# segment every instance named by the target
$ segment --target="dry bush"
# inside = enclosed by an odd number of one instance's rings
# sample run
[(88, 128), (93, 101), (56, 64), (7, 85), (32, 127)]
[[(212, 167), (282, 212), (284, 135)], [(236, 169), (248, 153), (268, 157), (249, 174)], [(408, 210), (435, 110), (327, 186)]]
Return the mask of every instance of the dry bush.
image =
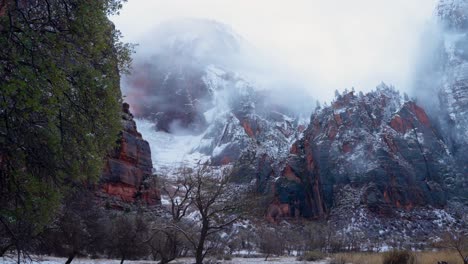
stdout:
[(412, 252), (406, 251), (398, 251), (394, 250), (396, 251), (391, 251), (383, 253), (383, 264), (416, 264), (415, 257)]
[(442, 251), (428, 252), (419, 252), (415, 253), (416, 257), (416, 263), (419, 264), (432, 263), (436, 263), (439, 261), (444, 261), (450, 264), (463, 264), (462, 260), (456, 251), (446, 250)]
[(376, 264), (383, 263), (383, 255), (379, 253), (374, 253), (354, 252), (351, 252), (347, 253), (338, 253), (333, 255), (331, 264), (343, 264), (347, 263), (362, 264)]
[[(413, 258), (412, 262), (408, 262), (406, 263), (423, 264), (434, 264), (439, 262), (437, 261), (444, 261), (450, 264), (463, 264), (463, 262), (458, 255), (456, 251), (451, 250), (447, 250), (443, 251), (436, 251), (412, 252)], [(382, 253), (376, 253), (354, 252), (350, 252), (348, 253), (338, 253), (333, 255), (332, 258), (331, 264), (343, 264), (347, 263), (358, 264), (383, 264), (385, 255), (392, 252)], [(395, 263), (400, 263), (398, 262), (392, 262)]]
[(457, 231), (453, 230), (453, 231), (446, 232), (442, 237), (442, 241), (440, 241), (439, 245), (435, 245), (438, 246), (438, 247), (455, 251), (456, 253), (460, 258), (464, 264), (468, 264), (468, 232), (464, 231)]

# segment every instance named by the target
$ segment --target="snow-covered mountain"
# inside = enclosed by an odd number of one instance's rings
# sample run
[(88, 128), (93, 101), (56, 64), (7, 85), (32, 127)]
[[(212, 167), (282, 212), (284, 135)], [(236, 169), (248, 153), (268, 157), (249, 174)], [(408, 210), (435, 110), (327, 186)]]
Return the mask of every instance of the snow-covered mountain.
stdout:
[(468, 216), (468, 208), (462, 203), (457, 202), (459, 197), (452, 191), (457, 188), (454, 160), (444, 141), (423, 109), (414, 102), (403, 97), (394, 88), (381, 84), (375, 91), (365, 94), (352, 91), (339, 94), (331, 105), (318, 109), (312, 114), (311, 121), (300, 140), (294, 143), (279, 178), (274, 181), (274, 188), (277, 199), (270, 203), (266, 218), (276, 222), (293, 217), (304, 217), (314, 219), (326, 219), (337, 230), (342, 230), (342, 235), (360, 237), (365, 241), (398, 241), (407, 245), (420, 241), (429, 241), (450, 228), (466, 228), (463, 222)]
[(466, 175), (468, 132), (468, 88), (466, 1), (443, 0), (438, 8), (438, 15), (446, 27), (438, 52), (440, 58), (431, 79), (432, 85), (430, 98), (439, 95), (434, 107), (428, 111), (393, 88), (382, 84), (368, 94), (345, 91), (337, 96), (330, 106), (319, 107), (302, 89), (295, 89), (294, 83), (276, 81), (281, 66), (266, 66), (264, 57), (228, 26), (210, 20), (186, 19), (162, 24), (142, 47), (142, 53), (136, 57), (133, 72), (124, 82), (124, 91), (135, 115), (138, 128), (150, 145), (155, 173), (163, 177), (173, 177), (180, 166), (195, 166), (208, 161), (212, 166), (232, 166), (237, 182), (251, 185), (271, 199), (266, 202), (266, 217), (271, 221), (301, 217), (327, 220), (339, 230), (354, 230), (374, 239), (393, 239), (416, 236), (426, 240), (433, 237), (434, 233), (427, 233), (425, 227), (438, 233), (449, 227), (464, 228), (461, 223), (468, 218), (466, 202)]
[(299, 106), (312, 102), (305, 92), (288, 85), (291, 93), (303, 93), (292, 97), (295, 102), (278, 100), (276, 88), (266, 85), (263, 65), (270, 70), (271, 80), (276, 78), (271, 66), (266, 66), (264, 58), (246, 41), (232, 30), (229, 26), (209, 20), (191, 19), (182, 19), (161, 24), (152, 36), (154, 45), (144, 44), (143, 55), (136, 56), (133, 73), (124, 83), (124, 91), (136, 117), (139, 128), (151, 144), (155, 169), (159, 173), (165, 174), (182, 165), (191, 166), (200, 161), (210, 160), (213, 165), (235, 165), (244, 180), (250, 181), (257, 176), (256, 164), (259, 159), (267, 159), (274, 163), (275, 173), (279, 172), (278, 163), (285, 158), (293, 141), (297, 140), (308, 120), (308, 113), (297, 111)]

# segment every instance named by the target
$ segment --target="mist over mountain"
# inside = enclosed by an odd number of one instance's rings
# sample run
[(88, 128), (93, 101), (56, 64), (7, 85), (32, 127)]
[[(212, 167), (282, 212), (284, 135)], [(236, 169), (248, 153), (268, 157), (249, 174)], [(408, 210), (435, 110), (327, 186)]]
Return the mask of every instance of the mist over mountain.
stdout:
[(181, 162), (189, 162), (193, 165), (200, 159), (210, 159), (217, 164), (235, 163), (247, 155), (253, 159), (261, 153), (268, 152), (271, 157), (286, 156), (291, 142), (300, 134), (296, 127), (305, 125), (312, 110), (309, 104), (315, 104), (314, 100), (309, 96), (304, 87), (286, 67), (278, 62), (268, 58), (225, 24), (203, 19), (182, 19), (162, 23), (147, 40), (140, 45), (141, 54), (137, 52), (133, 68), (133, 73), (124, 80), (123, 84), (126, 100), (132, 105), (133, 113), (143, 123), (139, 126), (146, 130), (150, 140), (154, 138), (153, 160), (157, 168), (167, 168), (174, 167)]
[[(161, 24), (141, 41), (136, 54), (133, 73), (128, 79), (124, 80), (123, 91), (131, 103), (135, 96), (141, 101), (134, 107), (148, 106), (147, 101), (155, 100), (155, 103), (164, 103), (154, 96), (159, 93), (155, 89), (167, 90), (161, 87), (148, 87), (149, 83), (159, 78), (165, 81), (163, 85), (176, 79), (190, 81), (192, 85), (196, 85), (192, 78), (200, 79), (206, 67), (214, 66), (226, 72), (235, 78), (245, 79), (256, 91), (266, 90), (271, 91), (270, 96), (272, 102), (285, 105), (297, 111), (310, 113), (310, 109), (302, 107), (309, 101), (310, 97), (306, 91), (304, 83), (300, 80), (282, 64), (268, 57), (235, 32), (227, 25), (211, 20), (186, 18), (173, 20)], [(207, 92), (201, 87), (198, 91), (203, 94)], [(140, 114), (137, 108), (136, 115)], [(173, 87), (169, 90), (178, 89)], [(284, 92), (287, 86), (288, 91)], [(189, 76), (181, 76), (185, 74)]]
[(423, 54), (413, 93), (419, 103), (426, 108), (453, 155), (456, 159), (459, 167), (459, 177), (466, 187), (466, 176), (468, 172), (466, 153), (468, 144), (468, 70), (468, 2), (460, 0), (444, 0), (439, 3), (436, 10), (436, 17), (432, 26), (432, 30), (428, 31), (426, 37), (429, 44), (423, 50)]

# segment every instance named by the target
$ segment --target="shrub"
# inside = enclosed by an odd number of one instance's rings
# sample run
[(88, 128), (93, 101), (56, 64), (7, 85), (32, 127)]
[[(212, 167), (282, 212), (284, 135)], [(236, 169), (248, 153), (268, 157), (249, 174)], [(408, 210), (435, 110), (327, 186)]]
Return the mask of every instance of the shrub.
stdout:
[(297, 257), (297, 260), (300, 261), (315, 261), (320, 260), (325, 258), (324, 254), (322, 252), (318, 251), (307, 251), (301, 256)]
[(407, 251), (389, 251), (391, 252), (386, 252), (383, 257), (383, 264), (415, 264), (415, 258), (413, 254)]

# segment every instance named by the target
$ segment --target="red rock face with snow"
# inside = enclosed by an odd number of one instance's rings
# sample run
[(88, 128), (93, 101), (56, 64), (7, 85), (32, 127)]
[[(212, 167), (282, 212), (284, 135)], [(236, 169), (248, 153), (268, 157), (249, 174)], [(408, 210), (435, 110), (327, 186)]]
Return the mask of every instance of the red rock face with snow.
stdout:
[[(365, 217), (388, 217), (425, 208), (443, 208), (451, 197), (449, 186), (456, 185), (460, 174), (446, 140), (440, 133), (439, 127), (425, 111), (414, 102), (402, 99), (397, 91), (382, 84), (375, 91), (365, 95), (348, 92), (338, 96), (331, 105), (316, 111), (309, 120), (302, 119), (287, 105), (273, 103), (265, 92), (256, 89), (255, 85), (228, 65), (206, 54), (206, 47), (212, 47), (213, 54), (225, 50), (232, 56), (240, 45), (205, 45), (201, 36), (183, 33), (182, 37), (178, 34), (168, 37), (171, 41), (163, 45), (168, 53), (146, 58), (144, 63), (137, 65), (135, 74), (127, 80), (128, 96), (136, 105), (139, 127), (145, 129), (145, 136), (151, 143), (157, 174), (171, 177), (171, 170), (183, 165), (194, 165), (201, 159), (210, 161), (213, 166), (233, 165), (235, 180), (240, 183), (255, 184), (258, 192), (275, 196), (267, 209), (267, 219), (274, 222), (285, 217), (303, 217), (311, 219), (341, 219), (354, 214), (350, 208), (359, 208), (360, 221), (365, 222)], [(217, 34), (209, 34), (208, 39), (222, 39), (228, 41), (238, 41), (221, 24), (203, 21), (202, 26)], [(132, 192), (122, 188), (122, 194)], [(166, 159), (165, 164), (157, 164)]]
[(391, 216), (396, 209), (410, 209), (423, 206), (443, 207), (446, 203), (445, 184), (444, 180), (451, 173), (450, 168), (452, 161), (446, 146), (433, 127), (424, 110), (411, 101), (403, 103), (398, 92), (382, 84), (376, 91), (365, 95), (356, 95), (352, 92), (341, 94), (330, 106), (320, 110), (312, 115), (311, 122), (302, 139), (293, 144), (290, 156), (282, 172), (282, 177), (276, 181), (276, 193), (281, 203), (295, 208), (301, 216), (312, 218), (324, 218), (334, 210), (339, 210), (336, 205), (336, 196), (345, 187), (358, 190), (360, 202), (370, 211), (378, 215)]
[(99, 195), (104, 196), (114, 201), (113, 206), (119, 207), (119, 203), (130, 203), (141, 202), (147, 205), (155, 205), (160, 204), (160, 193), (152, 174), (152, 168), (151, 151), (148, 142), (143, 139), (141, 135), (137, 130), (133, 117), (129, 110), (129, 105), (125, 103), (123, 105), (122, 119), (123, 129), (118, 142), (118, 146), (112, 154), (107, 158), (105, 167), (100, 180), (100, 190)]

